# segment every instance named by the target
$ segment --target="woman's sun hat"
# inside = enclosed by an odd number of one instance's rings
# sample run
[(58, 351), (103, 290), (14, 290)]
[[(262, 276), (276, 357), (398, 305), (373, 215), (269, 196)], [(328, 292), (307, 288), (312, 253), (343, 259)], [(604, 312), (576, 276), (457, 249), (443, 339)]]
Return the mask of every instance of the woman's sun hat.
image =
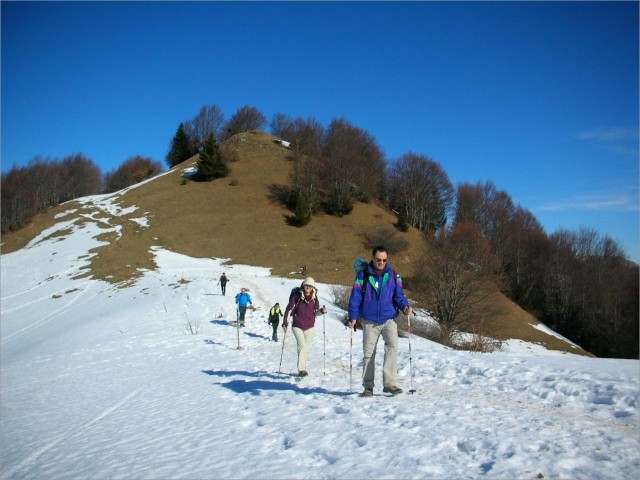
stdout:
[(314, 279), (311, 277), (306, 277), (303, 282), (303, 286), (305, 285), (313, 287), (313, 289), (317, 291), (317, 290)]

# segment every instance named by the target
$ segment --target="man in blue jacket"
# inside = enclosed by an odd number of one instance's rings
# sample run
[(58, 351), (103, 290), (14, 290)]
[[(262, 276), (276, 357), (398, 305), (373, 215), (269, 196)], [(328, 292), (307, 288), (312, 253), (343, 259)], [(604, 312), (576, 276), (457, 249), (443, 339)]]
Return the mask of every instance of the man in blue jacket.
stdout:
[(401, 309), (407, 316), (411, 314), (412, 310), (404, 294), (401, 277), (394, 272), (388, 262), (388, 255), (384, 246), (376, 246), (372, 252), (372, 259), (365, 269), (357, 273), (351, 293), (348, 310), (349, 319), (347, 326), (352, 329), (359, 318), (362, 322), (364, 359), (363, 366), (363, 383), (364, 391), (362, 395), (367, 397), (373, 395), (375, 372), (375, 360), (377, 343), (381, 334), (384, 340), (385, 348), (383, 367), (383, 391), (395, 395), (403, 392), (396, 384), (398, 357), (398, 330), (396, 318)]
[(235, 299), (235, 303), (238, 304), (238, 309), (239, 317), (238, 319), (240, 328), (245, 326), (245, 316), (248, 304), (252, 305), (251, 297), (245, 288), (242, 288), (240, 293), (236, 295)]

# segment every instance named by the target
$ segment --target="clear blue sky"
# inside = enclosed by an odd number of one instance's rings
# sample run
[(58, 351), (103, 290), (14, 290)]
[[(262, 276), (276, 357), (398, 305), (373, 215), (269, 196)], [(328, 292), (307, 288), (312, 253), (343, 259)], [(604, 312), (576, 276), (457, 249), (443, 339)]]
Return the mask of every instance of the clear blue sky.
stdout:
[(179, 123), (193, 117), (204, 104), (219, 104), (228, 119), (239, 107), (251, 104), (270, 118), (278, 111), (292, 116), (313, 117), (324, 125), (341, 116), (374, 136), (390, 161), (409, 151), (425, 154), (443, 166), (453, 184), (490, 180), (538, 218), (550, 235), (560, 226), (572, 230), (590, 226), (618, 241), (632, 260), (638, 261), (638, 125), (639, 121), (638, 2), (151, 2), (2, 2), (2, 170), (25, 164), (37, 155), (59, 159), (79, 151), (95, 161), (105, 173), (136, 154), (163, 161)]

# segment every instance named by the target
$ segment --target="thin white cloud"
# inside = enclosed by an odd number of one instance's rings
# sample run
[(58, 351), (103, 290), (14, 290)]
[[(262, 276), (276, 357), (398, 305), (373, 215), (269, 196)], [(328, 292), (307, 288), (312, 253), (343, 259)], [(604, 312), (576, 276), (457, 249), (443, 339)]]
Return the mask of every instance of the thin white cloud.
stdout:
[(637, 187), (631, 187), (622, 191), (603, 191), (586, 194), (582, 194), (562, 199), (554, 200), (541, 205), (534, 210), (549, 212), (574, 211), (613, 212), (624, 212), (639, 211), (638, 192)]
[(576, 135), (577, 138), (583, 140), (596, 140), (604, 142), (617, 141), (630, 141), (638, 139), (638, 127), (614, 127), (612, 128), (597, 128), (592, 130), (580, 132)]
[(591, 130), (579, 132), (575, 137), (579, 140), (596, 142), (608, 151), (616, 155), (625, 156), (638, 156), (638, 145), (639, 133), (637, 125), (636, 127), (624, 127), (596, 128)]

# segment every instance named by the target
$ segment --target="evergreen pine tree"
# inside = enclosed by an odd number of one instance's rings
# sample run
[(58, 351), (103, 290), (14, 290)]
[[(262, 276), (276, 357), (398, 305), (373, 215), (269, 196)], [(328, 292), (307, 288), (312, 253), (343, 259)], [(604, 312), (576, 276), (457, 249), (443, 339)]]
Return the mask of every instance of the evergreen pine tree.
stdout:
[(407, 232), (409, 228), (410, 224), (409, 223), (406, 215), (402, 209), (399, 214), (397, 223), (395, 225), (398, 230), (402, 232)]
[(211, 132), (207, 137), (204, 143), (204, 149), (200, 152), (197, 167), (198, 172), (197, 179), (201, 181), (210, 181), (216, 178), (221, 178), (226, 177), (229, 173), (229, 169), (221, 154), (214, 135)]
[(305, 195), (302, 194), (298, 196), (296, 204), (294, 221), (293, 223), (298, 226), (303, 226), (308, 224), (311, 220), (312, 216), (312, 212), (311, 207), (308, 200)]
[(170, 149), (166, 157), (166, 161), (170, 168), (186, 160), (192, 156), (189, 138), (182, 123), (181, 122), (171, 143)]
[(344, 195), (338, 188), (332, 188), (328, 194), (327, 200), (325, 204), (325, 209), (326, 213), (339, 217), (350, 214), (353, 208), (353, 199), (348, 195)]

